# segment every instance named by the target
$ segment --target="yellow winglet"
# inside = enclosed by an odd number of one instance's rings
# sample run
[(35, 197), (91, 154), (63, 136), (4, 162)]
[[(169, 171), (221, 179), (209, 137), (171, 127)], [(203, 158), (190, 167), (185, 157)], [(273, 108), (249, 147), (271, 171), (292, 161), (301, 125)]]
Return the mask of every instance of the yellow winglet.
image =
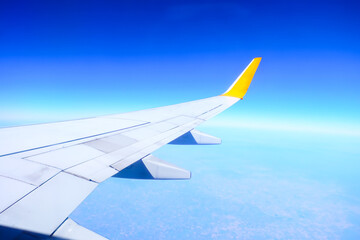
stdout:
[(245, 69), (238, 77), (225, 93), (220, 96), (229, 96), (238, 98), (242, 99), (245, 95), (249, 87), (255, 73), (262, 58), (258, 57), (259, 58), (254, 58), (251, 62)]

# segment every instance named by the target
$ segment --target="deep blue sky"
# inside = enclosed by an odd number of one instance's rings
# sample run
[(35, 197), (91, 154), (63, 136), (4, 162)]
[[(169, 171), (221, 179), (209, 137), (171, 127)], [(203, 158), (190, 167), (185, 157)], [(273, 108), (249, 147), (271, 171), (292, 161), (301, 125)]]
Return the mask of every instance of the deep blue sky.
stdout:
[(1, 57), (37, 57), (41, 58), (76, 57), (122, 57), (167, 57), (202, 54), (237, 53), (260, 55), (280, 50), (284, 52), (293, 51), (329, 52), (338, 51), (349, 54), (359, 53), (359, 18), (357, 2), (335, 1), (195, 1), (30, 1), (1, 1)]

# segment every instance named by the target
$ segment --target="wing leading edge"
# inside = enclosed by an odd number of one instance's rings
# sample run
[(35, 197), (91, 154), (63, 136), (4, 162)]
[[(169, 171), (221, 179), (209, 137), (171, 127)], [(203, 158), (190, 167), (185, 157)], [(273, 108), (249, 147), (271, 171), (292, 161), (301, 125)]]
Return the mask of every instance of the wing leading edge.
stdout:
[(166, 144), (219, 144), (221, 140), (193, 129), (198, 125), (225, 110), (244, 97), (260, 62), (261, 58), (255, 58), (240, 75), (226, 92), (219, 96), (163, 107), (133, 112), (72, 121), (0, 129), (0, 193), (0, 239), (35, 239), (49, 237), (60, 239), (103, 239), (102, 237), (80, 226), (67, 217), (94, 189), (98, 184), (112, 176), (129, 178), (160, 179), (186, 179), (191, 177), (190, 172), (181, 168), (165, 162), (151, 155), (152, 152)]

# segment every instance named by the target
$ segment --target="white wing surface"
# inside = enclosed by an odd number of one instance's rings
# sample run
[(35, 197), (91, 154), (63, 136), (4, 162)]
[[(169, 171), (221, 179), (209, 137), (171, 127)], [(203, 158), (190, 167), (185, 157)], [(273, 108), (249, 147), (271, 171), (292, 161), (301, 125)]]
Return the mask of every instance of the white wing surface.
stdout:
[(53, 123), (6, 128), (0, 129), (0, 239), (42, 239), (46, 238), (63, 239), (106, 239), (101, 236), (84, 228), (67, 217), (96, 187), (101, 182), (112, 176), (128, 178), (173, 179), (190, 179), (190, 172), (152, 156), (151, 153), (165, 144), (216, 144), (221, 143), (219, 139), (193, 129), (198, 125), (228, 108), (244, 96), (258, 66), (261, 59), (256, 57), (237, 79), (229, 90), (222, 95), (200, 100), (163, 107), (133, 112), (86, 119)]

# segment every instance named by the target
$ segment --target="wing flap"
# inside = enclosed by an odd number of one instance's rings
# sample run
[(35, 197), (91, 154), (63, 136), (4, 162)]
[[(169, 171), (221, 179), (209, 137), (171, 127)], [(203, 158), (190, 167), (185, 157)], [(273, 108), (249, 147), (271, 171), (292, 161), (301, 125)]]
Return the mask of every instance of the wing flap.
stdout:
[(96, 149), (92, 147), (81, 144), (63, 148), (39, 154), (30, 157), (24, 158), (30, 161), (36, 162), (61, 169), (66, 169), (76, 165), (80, 164), (89, 160), (95, 158), (104, 154), (103, 152)]
[(17, 158), (9, 156), (9, 157), (0, 158), (0, 176), (2, 176), (33, 185), (34, 186), (38, 186), (40, 185), (58, 173), (61, 170), (34, 162), (28, 161), (24, 159)]
[(5, 194), (0, 197), (0, 217), (2, 212), (20, 199), (24, 196), (36, 188), (34, 187), (36, 186), (26, 183), (13, 179), (1, 176), (0, 177), (0, 193)]
[(94, 159), (81, 164), (80, 164), (69, 169), (65, 170), (65, 172), (84, 178), (88, 180), (94, 181), (99, 183), (105, 180), (113, 175), (117, 173), (117, 171), (102, 162), (97, 160), (98, 159)]
[(69, 174), (61, 172), (57, 175), (42, 185), (31, 192), (24, 198), (23, 198), (7, 209), (0, 214), (0, 225), (11, 228), (20, 229), (47, 235), (51, 235), (76, 207), (85, 199), (87, 195), (93, 191), (97, 184)]

